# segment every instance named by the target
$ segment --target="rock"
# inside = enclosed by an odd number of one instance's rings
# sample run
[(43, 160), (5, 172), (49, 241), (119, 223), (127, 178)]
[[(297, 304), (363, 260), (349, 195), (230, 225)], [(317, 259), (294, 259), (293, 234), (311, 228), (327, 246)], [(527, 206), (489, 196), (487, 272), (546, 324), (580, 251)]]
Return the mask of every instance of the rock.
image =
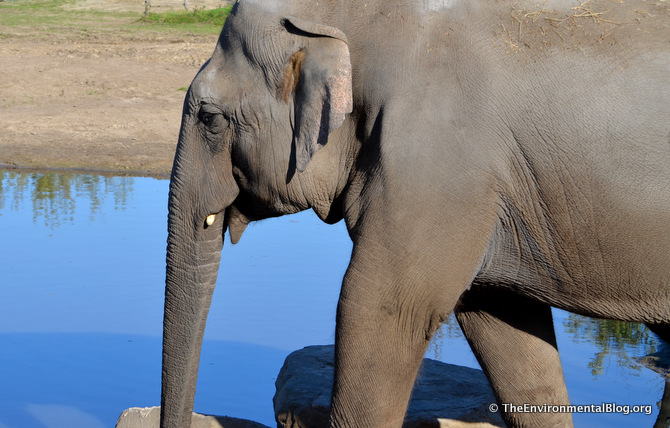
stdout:
[[(158, 428), (160, 420), (160, 407), (150, 407), (146, 408), (131, 408), (124, 411), (117, 421), (116, 428)], [(204, 415), (196, 413), (193, 413), (191, 428), (268, 428), (267, 426), (254, 422), (246, 420), (228, 417)]]
[[(465, 428), (505, 426), (498, 412), (489, 412), (489, 405), (496, 401), (486, 378), (482, 371), (444, 363), (429, 359), (424, 359), (412, 396), (403, 428), (436, 427)], [(328, 426), (328, 416), (333, 378), (334, 345), (328, 346), (311, 346), (294, 352), (288, 356), (276, 380), (276, 393), (273, 401), (278, 427), (291, 428), (317, 428)]]
[(648, 355), (639, 359), (638, 362), (648, 368), (658, 373), (667, 379), (670, 379), (670, 345), (662, 341), (660, 341), (659, 351)]

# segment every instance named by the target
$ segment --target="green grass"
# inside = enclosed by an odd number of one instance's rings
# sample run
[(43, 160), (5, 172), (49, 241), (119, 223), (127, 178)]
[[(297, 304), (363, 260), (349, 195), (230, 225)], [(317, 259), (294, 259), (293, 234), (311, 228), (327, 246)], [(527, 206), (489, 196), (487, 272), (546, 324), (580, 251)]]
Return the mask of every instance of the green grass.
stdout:
[(208, 10), (198, 9), (190, 12), (182, 11), (176, 11), (160, 13), (152, 13), (148, 16), (141, 17), (143, 22), (162, 24), (178, 25), (189, 24), (204, 24), (213, 25), (220, 29), (223, 25), (233, 6), (231, 5), (226, 7)]
[(58, 9), (64, 5), (73, 4), (76, 2), (73, 0), (34, 0), (32, 1), (28, 0), (26, 1), (13, 1), (7, 2), (2, 5), (4, 8), (11, 9), (29, 11), (38, 11), (51, 10)]
[(71, 6), (79, 0), (18, 0), (0, 2), (0, 39), (11, 34), (26, 36), (32, 35), (43, 38), (58, 34), (71, 38), (82, 33), (119, 33), (127, 35), (147, 36), (151, 33), (171, 33), (175, 35), (213, 35), (219, 33), (232, 6), (210, 10), (198, 9), (190, 12), (180, 11), (157, 13), (151, 13), (148, 17), (136, 12), (101, 11), (97, 10), (72, 10)]
[(86, 10), (70, 10), (69, 7), (75, 4), (75, 0), (19, 0), (0, 2), (0, 35), (11, 34), (21, 34), (25, 36), (34, 35), (38, 37), (47, 38), (51, 35), (69, 34), (92, 31), (114, 31), (129, 23), (138, 19), (138, 14), (129, 12), (109, 12)]

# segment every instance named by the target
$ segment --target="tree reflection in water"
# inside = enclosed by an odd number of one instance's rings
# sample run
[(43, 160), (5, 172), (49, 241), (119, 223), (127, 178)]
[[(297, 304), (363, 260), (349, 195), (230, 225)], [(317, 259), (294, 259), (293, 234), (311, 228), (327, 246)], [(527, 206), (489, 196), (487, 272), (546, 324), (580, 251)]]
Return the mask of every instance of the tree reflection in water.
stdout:
[[(598, 350), (588, 365), (592, 375), (596, 378), (603, 373), (604, 367), (611, 363), (637, 371), (643, 370), (643, 366), (638, 362), (639, 358), (657, 351), (659, 347), (660, 339), (649, 330), (644, 324), (585, 317), (577, 314), (567, 313), (567, 317), (561, 325), (554, 325), (558, 329), (563, 329), (567, 336), (576, 343), (590, 343), (595, 345)], [(463, 337), (462, 333), (455, 318), (452, 314), (436, 333), (428, 349), (427, 356), (436, 359), (442, 359), (444, 348), (449, 346), (449, 342)]]
[(73, 224), (77, 203), (83, 203), (88, 205), (89, 217), (92, 221), (100, 212), (101, 205), (108, 201), (112, 203), (115, 210), (125, 210), (129, 194), (133, 191), (133, 177), (108, 176), (61, 172), (33, 172), (29, 173), (0, 170), (0, 210), (8, 204), (11, 209), (17, 210), (27, 196), (31, 198), (33, 209), (33, 222), (43, 221), (46, 226), (52, 229), (57, 228), (64, 224)]
[(584, 342), (595, 344), (599, 350), (589, 364), (592, 374), (597, 377), (603, 373), (603, 367), (614, 358), (617, 364), (623, 367), (638, 371), (643, 367), (636, 361), (644, 355), (656, 352), (660, 341), (644, 324), (585, 317), (570, 313), (563, 325), (575, 343)]
[[(563, 324), (566, 332), (570, 334), (574, 342), (588, 342), (596, 345), (598, 350), (588, 366), (593, 376), (597, 378), (612, 359), (618, 365), (638, 372), (644, 368), (650, 369), (655, 371), (665, 378), (665, 385), (663, 395), (656, 404), (659, 410), (659, 414), (653, 428), (670, 428), (670, 374), (667, 369), (668, 350), (669, 344), (663, 342), (643, 324), (585, 317), (569, 313)], [(641, 360), (649, 359), (650, 354), (660, 355), (660, 360), (655, 360), (653, 364), (641, 364)], [(660, 348), (662, 352), (657, 352)]]

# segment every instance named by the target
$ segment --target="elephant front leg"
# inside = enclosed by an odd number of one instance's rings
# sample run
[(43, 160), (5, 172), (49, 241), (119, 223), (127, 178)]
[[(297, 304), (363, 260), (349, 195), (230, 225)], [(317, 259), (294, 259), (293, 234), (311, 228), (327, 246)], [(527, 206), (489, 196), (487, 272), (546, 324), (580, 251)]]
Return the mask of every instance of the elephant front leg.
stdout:
[(402, 425), (416, 375), (429, 342), (430, 336), (424, 321), (404, 319), (413, 315), (401, 313), (407, 308), (394, 308), (381, 302), (367, 305), (364, 298), (349, 296), (339, 300), (336, 336), (336, 368), (331, 417), (331, 427), (398, 427)]
[(484, 290), (473, 288), (464, 295), (456, 309), (456, 317), (474, 353), (493, 387), (504, 420), (509, 427), (572, 427), (571, 413), (558, 413), (536, 412), (532, 413), (514, 412), (512, 406), (535, 405), (568, 405), (569, 401), (558, 353), (550, 306), (520, 296), (499, 290)]
[(434, 281), (435, 266), (427, 266), (421, 263), (412, 263), (408, 269), (408, 262), (384, 257), (381, 250), (379, 258), (375, 257), (375, 263), (368, 259), (363, 265), (355, 255), (345, 278), (338, 306), (336, 337), (335, 379), (331, 411), (331, 427), (402, 427), (415, 379), (427, 347), (433, 334), (453, 308), (463, 288), (445, 294), (444, 281)]

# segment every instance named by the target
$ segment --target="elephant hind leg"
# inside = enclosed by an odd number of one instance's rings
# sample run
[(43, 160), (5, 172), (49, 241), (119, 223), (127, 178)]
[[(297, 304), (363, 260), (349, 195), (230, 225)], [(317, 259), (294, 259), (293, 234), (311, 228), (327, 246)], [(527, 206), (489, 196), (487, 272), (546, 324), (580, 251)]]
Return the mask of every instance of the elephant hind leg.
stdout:
[(500, 406), (500, 410), (507, 425), (513, 427), (537, 427), (572, 426), (571, 413), (514, 413), (509, 405), (560, 405), (569, 403), (558, 352), (550, 306), (505, 291), (470, 289), (462, 298), (455, 311), (459, 323), (474, 353), (490, 382)]

